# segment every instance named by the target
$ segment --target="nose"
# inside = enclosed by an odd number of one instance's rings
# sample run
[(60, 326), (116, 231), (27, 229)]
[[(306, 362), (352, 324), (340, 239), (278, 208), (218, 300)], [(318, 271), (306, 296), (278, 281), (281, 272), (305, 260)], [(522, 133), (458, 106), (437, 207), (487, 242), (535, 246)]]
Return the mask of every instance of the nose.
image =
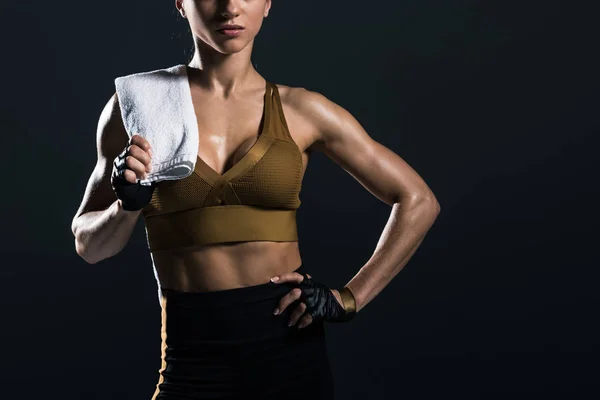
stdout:
[(234, 18), (240, 15), (240, 0), (225, 0), (221, 2), (222, 7), (221, 16), (229, 20)]

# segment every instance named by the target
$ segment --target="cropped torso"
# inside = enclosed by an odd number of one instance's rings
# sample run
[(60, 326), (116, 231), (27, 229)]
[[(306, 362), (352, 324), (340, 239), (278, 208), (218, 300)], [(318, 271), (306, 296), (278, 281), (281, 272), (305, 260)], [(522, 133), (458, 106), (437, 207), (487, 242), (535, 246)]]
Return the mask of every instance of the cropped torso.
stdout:
[[(301, 263), (297, 233), (296, 214), (301, 202), (299, 196), (309, 155), (298, 146), (288, 126), (277, 86), (266, 81), (262, 105), (262, 116), (251, 102), (247, 104), (240, 103), (241, 118), (237, 121), (224, 121), (224, 125), (219, 124), (221, 116), (210, 117), (210, 110), (202, 108), (202, 95), (192, 89), (192, 98), (200, 132), (198, 156), (194, 171), (186, 178), (158, 182), (151, 203), (142, 210), (150, 249), (159, 285), (163, 288), (184, 291), (211, 291), (265, 283), (274, 275), (295, 270)], [(254, 130), (254, 135), (235, 135), (243, 139), (232, 146), (234, 151), (226, 151), (226, 145), (214, 144), (216, 139), (226, 137), (218, 131), (222, 126), (242, 132)], [(215, 154), (232, 154), (230, 165), (217, 172), (219, 163), (211, 161), (220, 158)]]

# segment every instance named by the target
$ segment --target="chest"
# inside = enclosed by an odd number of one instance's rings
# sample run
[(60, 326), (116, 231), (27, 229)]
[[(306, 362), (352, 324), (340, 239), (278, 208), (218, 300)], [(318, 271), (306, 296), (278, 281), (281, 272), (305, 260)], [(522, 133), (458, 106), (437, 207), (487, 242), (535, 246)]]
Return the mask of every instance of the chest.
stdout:
[(193, 102), (198, 126), (199, 138), (199, 144), (198, 156), (214, 169), (222, 173), (224, 169), (240, 160), (257, 139), (261, 129), (263, 114), (263, 103), (255, 100), (241, 99), (220, 100), (216, 99), (204, 99), (200, 96), (196, 96)]
[[(208, 95), (197, 88), (192, 87), (191, 94), (193, 106), (199, 133), (198, 154), (199, 161), (221, 176), (244, 158), (258, 141), (263, 132), (265, 117), (273, 121), (273, 99), (267, 99), (265, 92), (247, 93), (236, 98), (216, 98)], [(311, 125), (306, 119), (299, 115), (295, 109), (282, 100), (281, 109), (281, 117), (285, 122), (292, 140), (300, 150), (302, 157), (303, 172), (307, 169), (309, 158), (309, 148), (314, 141), (315, 133)]]

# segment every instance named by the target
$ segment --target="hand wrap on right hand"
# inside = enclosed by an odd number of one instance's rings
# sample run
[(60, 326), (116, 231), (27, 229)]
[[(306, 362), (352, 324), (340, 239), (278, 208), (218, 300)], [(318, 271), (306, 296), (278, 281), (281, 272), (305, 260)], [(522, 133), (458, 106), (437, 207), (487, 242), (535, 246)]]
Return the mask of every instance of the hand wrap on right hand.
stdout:
[(120, 199), (124, 210), (131, 211), (136, 211), (145, 207), (151, 200), (154, 191), (156, 187), (156, 183), (152, 182), (150, 186), (141, 185), (137, 179), (135, 184), (129, 182), (124, 178), (124, 173), (127, 168), (125, 161), (127, 156), (129, 156), (129, 145), (127, 145), (123, 151), (116, 157), (113, 163), (113, 170), (111, 176), (111, 185), (118, 199)]

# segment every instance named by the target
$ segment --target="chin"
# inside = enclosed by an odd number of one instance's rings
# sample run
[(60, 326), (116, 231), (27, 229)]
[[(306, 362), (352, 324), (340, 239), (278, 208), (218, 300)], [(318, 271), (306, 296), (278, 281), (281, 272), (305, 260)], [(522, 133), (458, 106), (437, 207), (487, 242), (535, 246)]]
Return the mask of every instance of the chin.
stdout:
[(215, 43), (213, 47), (214, 49), (223, 54), (233, 54), (237, 53), (241, 51), (248, 46), (249, 42), (247, 41), (231, 39), (227, 41), (219, 43)]

